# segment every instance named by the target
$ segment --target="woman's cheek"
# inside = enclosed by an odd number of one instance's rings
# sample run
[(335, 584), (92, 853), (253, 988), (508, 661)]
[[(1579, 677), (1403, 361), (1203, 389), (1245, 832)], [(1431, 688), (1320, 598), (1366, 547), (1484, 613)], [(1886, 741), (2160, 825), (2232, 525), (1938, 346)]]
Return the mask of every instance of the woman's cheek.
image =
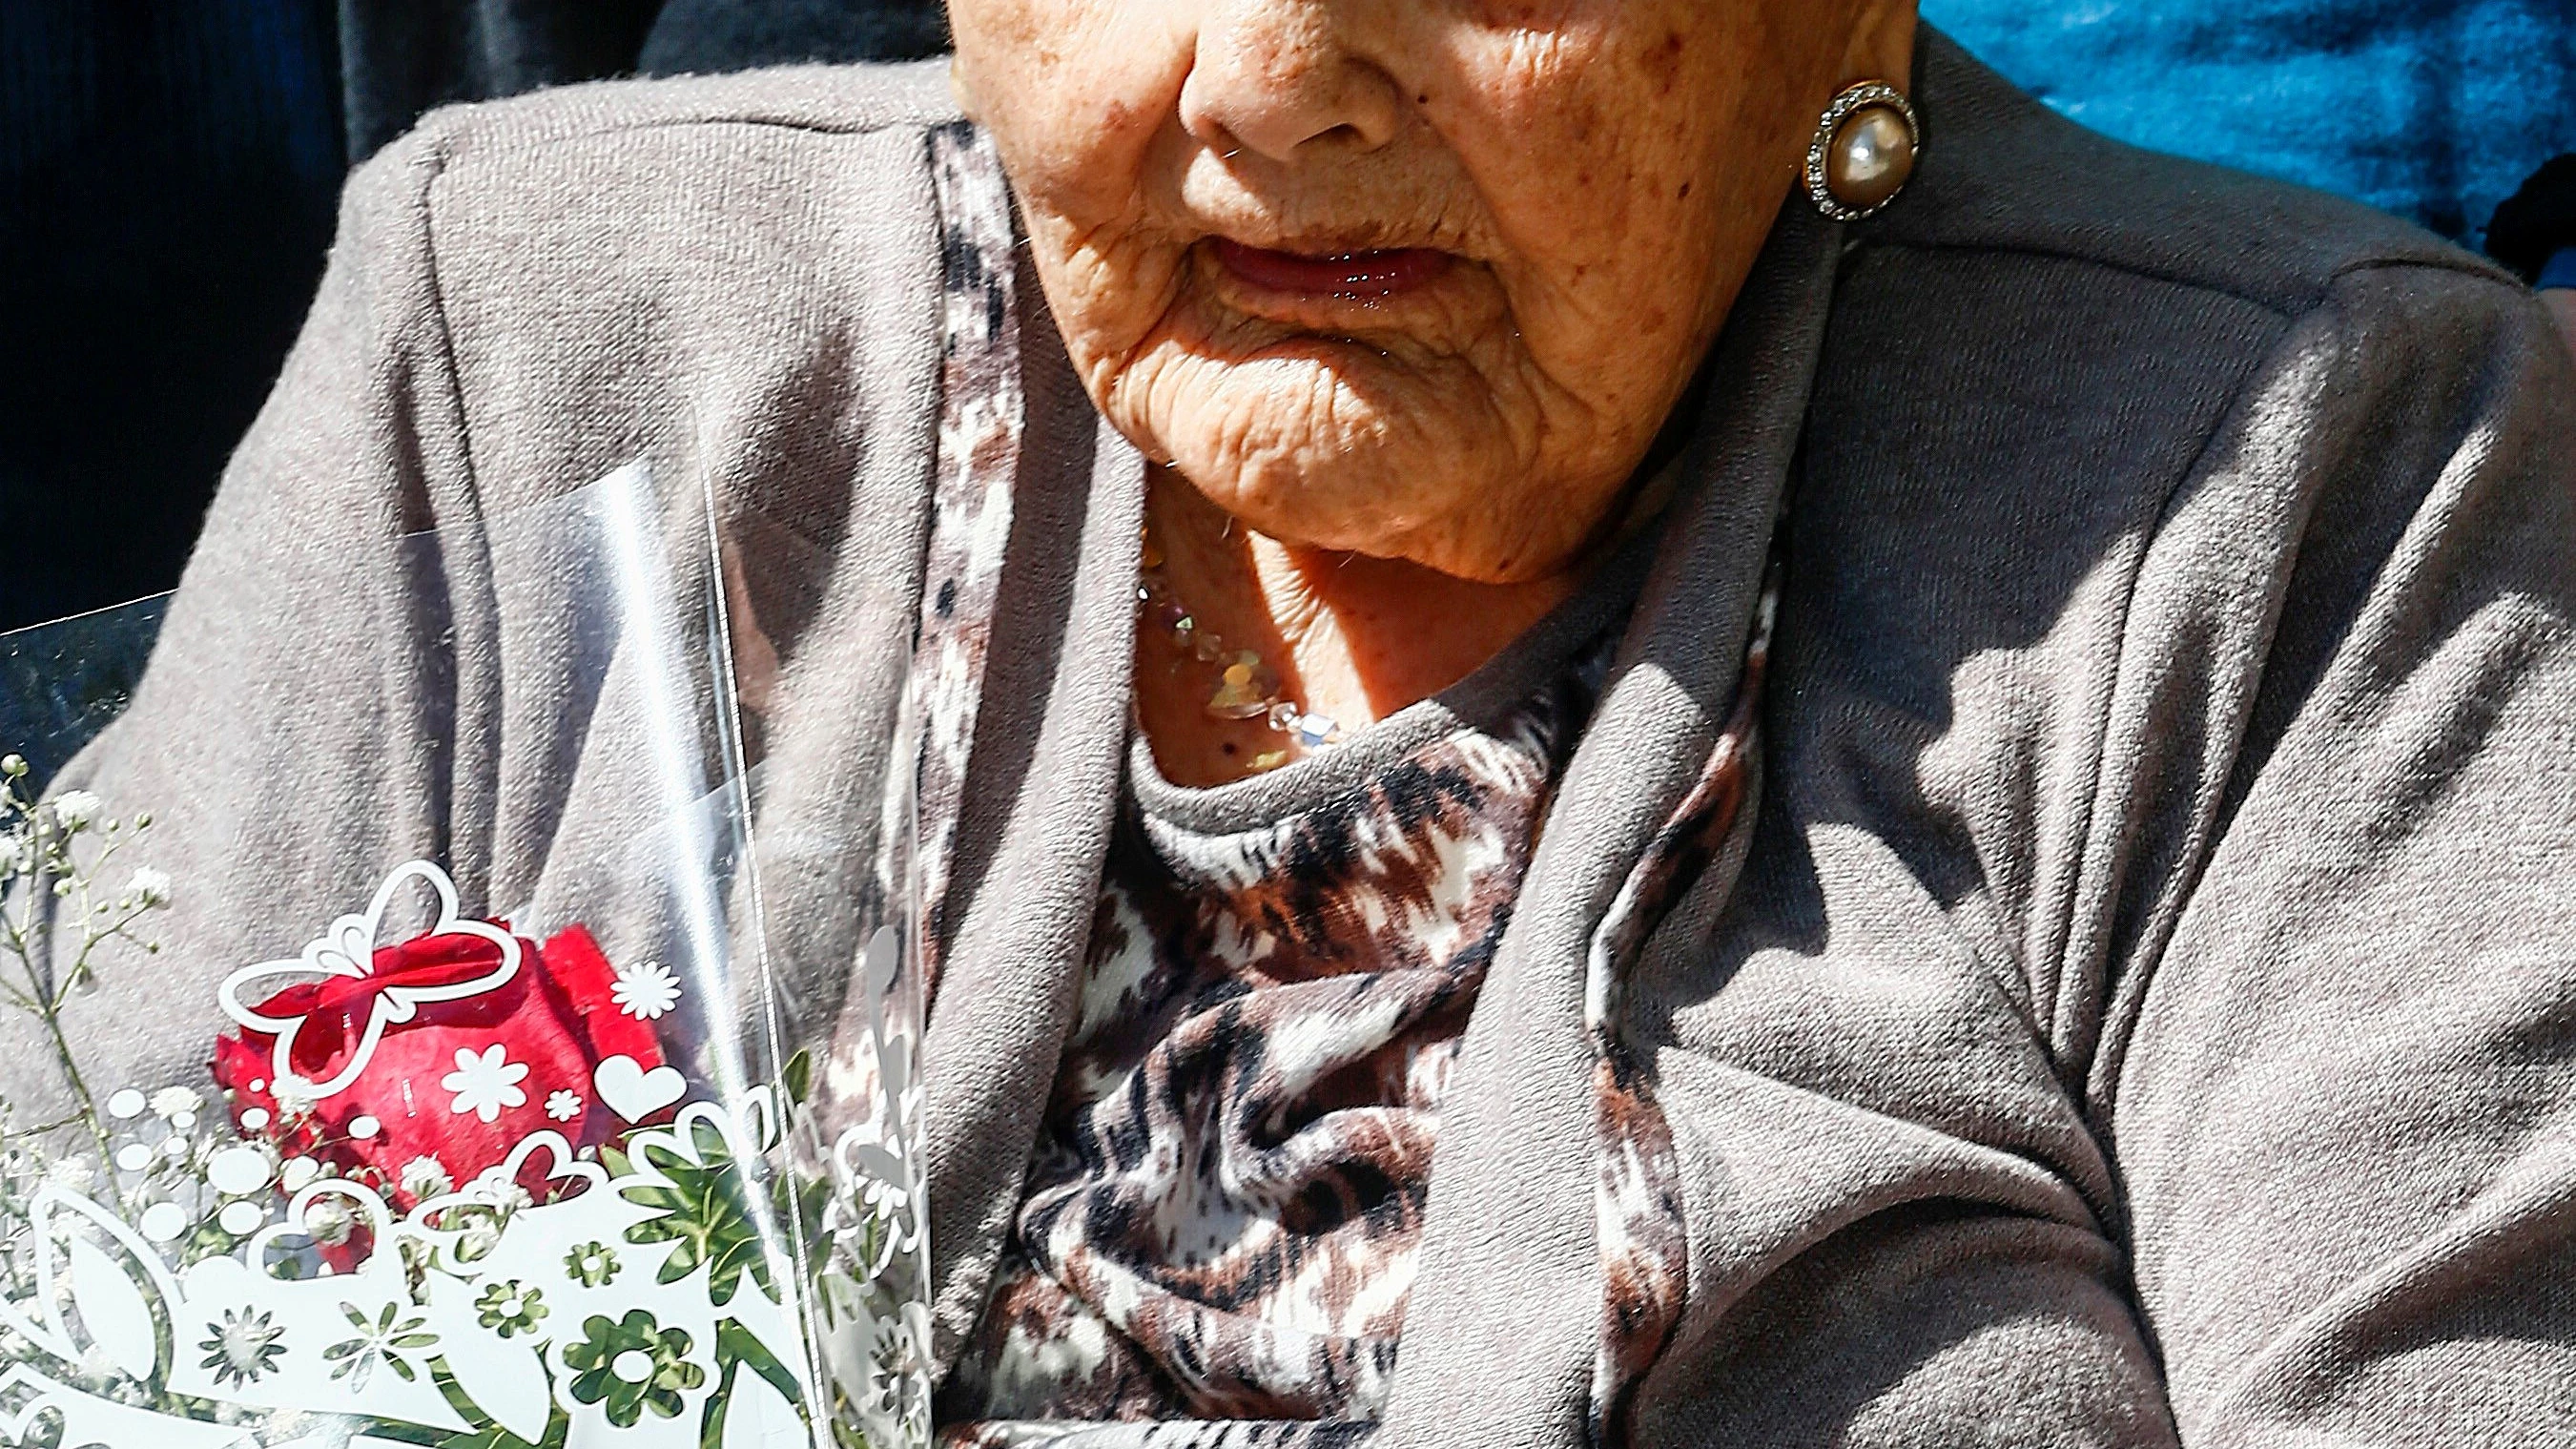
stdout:
[(1018, 188), (1072, 215), (1099, 208), (1101, 193), (1133, 187), (1162, 119), (1172, 111), (1188, 63), (1169, 23), (1149, 6), (1089, 3), (1002, 3), (998, 0), (957, 0), (950, 6), (962, 80), (976, 107), (976, 119), (996, 135)]
[(1598, 25), (1525, 42), (1488, 46), (1460, 76), (1461, 100), (1441, 128), (1473, 178), (1520, 279), (1573, 298), (1607, 280), (1603, 268), (1631, 244), (1643, 225), (1636, 205), (1664, 164), (1650, 138), (1669, 130), (1667, 113), (1682, 109), (1674, 103), (1639, 105), (1644, 63)]

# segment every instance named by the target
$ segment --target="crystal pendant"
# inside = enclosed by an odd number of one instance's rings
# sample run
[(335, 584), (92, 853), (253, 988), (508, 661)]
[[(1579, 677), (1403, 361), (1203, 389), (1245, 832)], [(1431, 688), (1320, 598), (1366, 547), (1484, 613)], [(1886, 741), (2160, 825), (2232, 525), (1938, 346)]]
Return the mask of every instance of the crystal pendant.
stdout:
[(1339, 739), (1338, 725), (1330, 718), (1307, 712), (1296, 719), (1292, 735), (1303, 748), (1313, 749), (1334, 743)]
[(1266, 717), (1275, 701), (1275, 681), (1260, 664), (1257, 657), (1247, 652), (1239, 654), (1225, 668), (1220, 684), (1207, 701), (1206, 710), (1212, 716), (1225, 719), (1242, 720)]

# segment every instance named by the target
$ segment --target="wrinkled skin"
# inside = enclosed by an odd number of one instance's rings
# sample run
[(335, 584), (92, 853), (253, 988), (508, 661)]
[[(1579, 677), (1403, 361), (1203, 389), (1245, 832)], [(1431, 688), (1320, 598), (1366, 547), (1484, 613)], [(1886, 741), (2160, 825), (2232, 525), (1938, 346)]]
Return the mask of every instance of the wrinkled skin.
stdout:
[[(1907, 80), (1913, 0), (952, 0), (960, 99), (993, 134), (1022, 206), (1037, 270), (1073, 361), (1102, 412), (1150, 457), (1169, 464), (1150, 505), (1180, 598), (1274, 664), (1296, 698), (1361, 724), (1459, 679), (1572, 588), (1619, 514), (1622, 497), (1713, 338), (1798, 174), (1817, 117), (1839, 89), (1859, 79)], [(1205, 681), (1139, 667), (1139, 713), (1167, 771), (1202, 784), (1229, 778), (1270, 741), (1198, 717)], [(1430, 281), (1387, 297), (1265, 287), (1226, 261), (1228, 243), (1312, 257), (1379, 248), (1437, 251)]]
[[(993, 129), (1025, 208), (1039, 270), (1079, 369), (1105, 413), (1149, 455), (1167, 460), (1223, 509), (1274, 539), (1412, 560), (1474, 580), (1530, 579), (1561, 567), (1581, 548), (1648, 447), (1726, 311), (1794, 177), (1817, 113), (1849, 79), (1903, 73), (1911, 14), (1847, 0), (955, 0), (960, 79), (972, 110)], [(1430, 246), (1463, 259), (1439, 284), (1393, 301), (1289, 302), (1248, 294), (1208, 255), (1211, 235), (1299, 253)]]

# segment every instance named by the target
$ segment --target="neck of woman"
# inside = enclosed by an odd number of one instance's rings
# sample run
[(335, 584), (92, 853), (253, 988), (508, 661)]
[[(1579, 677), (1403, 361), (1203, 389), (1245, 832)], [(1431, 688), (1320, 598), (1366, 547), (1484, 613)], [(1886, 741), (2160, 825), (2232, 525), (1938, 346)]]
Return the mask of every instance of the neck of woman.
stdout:
[(1491, 585), (1450, 576), (1410, 562), (1300, 547), (1256, 534), (1215, 507), (1178, 475), (1158, 467), (1149, 481), (1148, 519), (1165, 594), (1191, 617), (1193, 633), (1212, 633), (1224, 641), (1219, 658), (1205, 658), (1150, 620), (1138, 632), (1135, 675), (1137, 716), (1164, 776), (1177, 784), (1207, 786), (1231, 782), (1296, 758), (1305, 750), (1294, 732), (1275, 729), (1267, 718), (1223, 719), (1207, 709), (1227, 665), (1248, 651), (1299, 713), (1329, 719), (1345, 735), (1451, 686), (1494, 655), (1579, 587), (1582, 567), (1530, 582)]

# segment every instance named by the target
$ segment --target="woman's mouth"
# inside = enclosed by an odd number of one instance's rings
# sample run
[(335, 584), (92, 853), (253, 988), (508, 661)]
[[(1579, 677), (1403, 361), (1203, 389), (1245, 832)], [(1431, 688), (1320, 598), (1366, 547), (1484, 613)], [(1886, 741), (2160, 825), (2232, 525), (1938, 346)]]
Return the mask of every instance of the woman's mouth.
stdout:
[(1386, 300), (1418, 289), (1444, 276), (1454, 258), (1447, 252), (1426, 248), (1380, 249), (1313, 255), (1256, 247), (1219, 237), (1210, 239), (1215, 260), (1238, 279), (1259, 289), (1290, 295), (1358, 301)]

